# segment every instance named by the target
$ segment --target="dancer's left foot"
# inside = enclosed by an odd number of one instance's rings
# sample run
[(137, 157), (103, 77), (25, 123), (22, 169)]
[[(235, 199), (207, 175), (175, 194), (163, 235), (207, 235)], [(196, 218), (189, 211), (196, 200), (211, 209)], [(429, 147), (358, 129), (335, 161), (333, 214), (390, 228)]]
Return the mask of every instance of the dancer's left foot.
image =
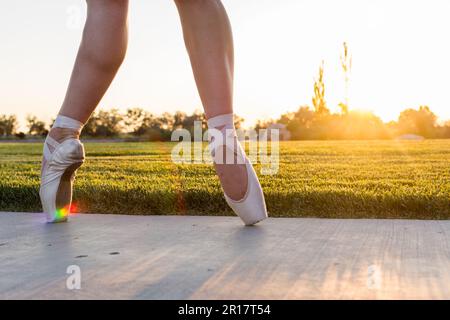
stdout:
[(44, 144), (44, 155), (42, 165), (41, 176), (40, 197), (44, 212), (47, 214), (47, 223), (66, 222), (71, 209), (72, 189), (76, 170), (83, 164), (85, 156), (84, 153), (84, 148), (79, 139), (79, 136), (82, 124), (76, 120), (59, 115), (53, 127), (48, 135)]

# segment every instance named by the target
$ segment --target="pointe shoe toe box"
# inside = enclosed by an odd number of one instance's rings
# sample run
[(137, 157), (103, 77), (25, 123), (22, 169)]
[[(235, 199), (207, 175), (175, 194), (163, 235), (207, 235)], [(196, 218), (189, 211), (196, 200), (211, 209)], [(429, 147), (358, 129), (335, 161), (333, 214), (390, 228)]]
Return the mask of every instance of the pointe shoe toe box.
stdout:
[(268, 216), (264, 197), (262, 189), (259, 182), (256, 174), (251, 164), (247, 162), (248, 182), (247, 191), (245, 196), (240, 200), (234, 200), (229, 197), (225, 194), (226, 201), (236, 214), (241, 218), (246, 226), (253, 225), (267, 218)]

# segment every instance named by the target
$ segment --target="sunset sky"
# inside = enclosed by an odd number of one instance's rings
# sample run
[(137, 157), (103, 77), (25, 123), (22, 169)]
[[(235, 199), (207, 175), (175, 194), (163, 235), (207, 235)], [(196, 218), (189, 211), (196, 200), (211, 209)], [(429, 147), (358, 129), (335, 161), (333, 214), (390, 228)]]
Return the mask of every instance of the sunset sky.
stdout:
[[(344, 83), (339, 58), (343, 42), (348, 41), (353, 57), (353, 73), (351, 78), (350, 97), (350, 108), (372, 110), (384, 120), (396, 119), (401, 110), (426, 104), (443, 120), (450, 119), (450, 0), (340, 0), (223, 0), (233, 26), (236, 54), (235, 111), (251, 124), (257, 119), (275, 117), (287, 111), (295, 111), (299, 105), (310, 104), (313, 91), (313, 81), (321, 61), (325, 59), (325, 76), (328, 104), (334, 111), (344, 95)], [(22, 123), (27, 113), (32, 113), (45, 120), (55, 116), (63, 99), (81, 35), (85, 14), (85, 2), (81, 0), (17, 0), (0, 2), (0, 38), (2, 43), (0, 53), (0, 114), (17, 114)], [(190, 112), (201, 106), (195, 87), (175, 6), (171, 0), (130, 0), (130, 42), (127, 58), (110, 90), (100, 104), (102, 108), (118, 107), (123, 109), (140, 106), (154, 113), (179, 110)]]

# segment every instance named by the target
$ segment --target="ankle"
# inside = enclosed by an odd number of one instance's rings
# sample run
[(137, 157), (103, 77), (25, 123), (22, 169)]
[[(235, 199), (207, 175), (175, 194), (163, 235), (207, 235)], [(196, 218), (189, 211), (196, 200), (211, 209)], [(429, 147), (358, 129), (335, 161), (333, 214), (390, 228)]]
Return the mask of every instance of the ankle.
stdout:
[(60, 143), (69, 138), (79, 139), (79, 136), (84, 124), (78, 120), (59, 114), (56, 119), (49, 134), (49, 136), (55, 140)]
[(56, 141), (60, 143), (66, 140), (71, 138), (75, 139), (79, 139), (80, 134), (80, 130), (79, 130), (68, 128), (53, 127), (49, 132), (49, 136), (56, 140)]

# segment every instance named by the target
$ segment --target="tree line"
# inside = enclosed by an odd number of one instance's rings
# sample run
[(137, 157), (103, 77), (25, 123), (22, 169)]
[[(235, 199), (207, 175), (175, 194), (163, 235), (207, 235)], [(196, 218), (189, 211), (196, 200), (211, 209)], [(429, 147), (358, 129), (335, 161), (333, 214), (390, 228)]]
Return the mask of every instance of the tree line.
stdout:
[(450, 120), (440, 126), (437, 122), (437, 116), (432, 112), (428, 106), (421, 106), (417, 109), (407, 109), (401, 112), (397, 121), (392, 121), (385, 123), (378, 117), (371, 112), (357, 111), (349, 111), (345, 113), (330, 113), (327, 109), (320, 113), (312, 109), (308, 106), (302, 106), (295, 112), (285, 113), (277, 120), (259, 121), (256, 125), (256, 129), (264, 128), (268, 128), (276, 124), (281, 124), (286, 128), (290, 135), (290, 140), (315, 140), (338, 139), (390, 139), (400, 137), (407, 135), (413, 135), (431, 139), (439, 139), (450, 138)]
[[(312, 108), (307, 105), (301, 106), (296, 112), (289, 112), (274, 120), (262, 120), (257, 122), (253, 129), (281, 128), (287, 131), (291, 140), (355, 139), (389, 139), (408, 134), (418, 135), (427, 138), (450, 138), (450, 120), (440, 126), (437, 121), (437, 117), (428, 106), (421, 106), (416, 109), (407, 109), (401, 112), (397, 121), (385, 122), (372, 113), (360, 111), (349, 111), (344, 108), (339, 113), (331, 113), (326, 104), (317, 96)], [(177, 129), (182, 128), (189, 130), (193, 133), (195, 121), (200, 121), (204, 130), (207, 126), (203, 112), (198, 111), (188, 114), (180, 111), (158, 115), (153, 114), (140, 108), (131, 108), (122, 113), (118, 109), (100, 110), (94, 113), (86, 124), (82, 132), (82, 137), (102, 138), (131, 137), (149, 141), (170, 141), (172, 132)], [(21, 138), (46, 136), (53, 122), (47, 123), (30, 114), (26, 119), (26, 132), (18, 131), (19, 125), (16, 115), (0, 115), (0, 136), (8, 138), (12, 137)], [(236, 117), (235, 124), (238, 129), (245, 120), (241, 117)]]
[[(153, 141), (170, 141), (173, 130), (183, 128), (189, 130), (193, 135), (194, 127), (194, 123), (197, 121), (201, 122), (203, 130), (207, 127), (204, 113), (197, 110), (190, 114), (184, 112), (178, 111), (171, 113), (166, 112), (160, 115), (156, 115), (141, 108), (130, 108), (123, 112), (116, 108), (109, 110), (101, 110), (94, 112), (84, 127), (81, 134), (82, 137), (103, 138), (128, 137), (135, 137), (142, 140)], [(35, 116), (29, 114), (26, 118), (26, 132), (18, 132), (19, 124), (16, 115), (0, 115), (0, 136), (21, 138), (46, 136), (53, 124), (54, 118), (50, 123), (46, 123)], [(235, 115), (235, 126), (239, 129), (244, 119)]]

